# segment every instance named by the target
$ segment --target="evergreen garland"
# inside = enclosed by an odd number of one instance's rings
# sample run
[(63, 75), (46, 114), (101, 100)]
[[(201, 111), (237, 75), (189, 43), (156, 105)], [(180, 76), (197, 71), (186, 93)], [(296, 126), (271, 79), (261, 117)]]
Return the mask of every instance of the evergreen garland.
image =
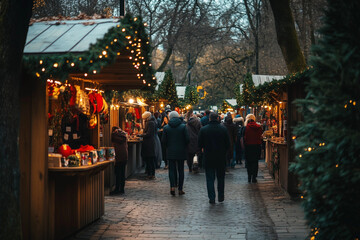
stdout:
[(185, 95), (184, 100), (185, 98), (185, 104), (192, 105), (192, 106), (198, 104), (199, 102), (199, 92), (198, 94), (196, 86), (187, 86), (185, 90)]
[(153, 90), (156, 84), (154, 75), (154, 71), (151, 65), (151, 49), (145, 27), (141, 17), (135, 18), (128, 14), (124, 18), (120, 19), (116, 27), (111, 28), (105, 35), (94, 44), (91, 45), (88, 51), (78, 54), (74, 53), (56, 54), (24, 55), (25, 68), (32, 74), (43, 80), (49, 79), (56, 79), (61, 81), (65, 81), (70, 73), (84, 73), (84, 79), (87, 75), (100, 73), (103, 67), (115, 62), (117, 56), (124, 53), (128, 54), (132, 57), (133, 63), (139, 71), (138, 77), (143, 80), (144, 85), (144, 89), (148, 89)]
[(295, 145), (298, 152), (296, 163), (290, 167), (299, 175), (302, 183), (300, 187), (303, 192), (303, 205), (308, 223), (311, 227), (310, 239), (359, 239), (360, 235), (360, 130), (360, 42), (360, 16), (359, 12), (360, 6), (360, 1), (346, 1), (328, 0), (328, 7), (325, 18), (325, 24), (321, 31), (322, 37), (317, 46), (313, 48), (315, 56), (311, 60), (314, 67), (307, 88), (307, 98), (298, 102), (302, 109), (304, 117), (304, 122), (298, 125), (294, 131), (297, 136)]
[(164, 79), (160, 85), (159, 86), (158, 95), (160, 99), (164, 99), (169, 102), (172, 108), (177, 107), (178, 105), (178, 100), (175, 83), (171, 70), (170, 69), (165, 72), (165, 74)]

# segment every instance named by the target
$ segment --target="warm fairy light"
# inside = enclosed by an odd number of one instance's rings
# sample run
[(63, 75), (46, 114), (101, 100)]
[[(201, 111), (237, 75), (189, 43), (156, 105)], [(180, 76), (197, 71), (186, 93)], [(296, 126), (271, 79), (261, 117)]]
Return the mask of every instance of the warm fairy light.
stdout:
[(143, 80), (143, 83), (146, 84), (146, 82), (147, 81)]
[(118, 23), (117, 27), (119, 28), (120, 26)]
[(296, 136), (292, 136), (292, 139), (295, 140), (296, 138)]
[(36, 73), (36, 76), (39, 77), (40, 77), (40, 75), (37, 71)]
[(53, 66), (55, 68), (57, 68), (59, 66), (58, 63), (54, 63)]
[(149, 25), (145, 22), (144, 25), (146, 27)]
[(109, 55), (105, 55), (105, 58), (109, 57), (107, 56)]
[(307, 150), (310, 152), (312, 149), (310, 146)]
[(134, 99), (130, 98), (129, 101), (130, 104), (134, 103)]
[(129, 59), (131, 60), (132, 58), (130, 55)]
[(302, 155), (300, 153), (299, 158), (302, 158)]
[(120, 52), (117, 52), (117, 55), (120, 55)]
[(338, 166), (340, 165), (336, 164), (336, 168), (338, 168)]
[(126, 39), (129, 39), (127, 40), (131, 39), (131, 37), (129, 34), (127, 37), (126, 35)]
[(61, 82), (59, 81), (55, 81), (55, 84), (61, 85)]
[(43, 60), (41, 60), (39, 61), (40, 65), (43, 64)]
[(117, 42), (118, 40), (116, 38), (112, 41)]
[(152, 65), (150, 62), (149, 66), (151, 67)]
[(104, 47), (107, 49), (110, 47), (108, 46)]
[(148, 86), (150, 87), (151, 85), (149, 82)]
[(75, 63), (71, 63), (71, 67), (74, 67), (75, 65)]
[(137, 18), (135, 16), (134, 21), (137, 21)]
[(143, 76), (143, 74), (140, 75)]
[(98, 72), (95, 70), (93, 70), (93, 74), (96, 74)]
[(141, 63), (144, 65), (147, 63), (145, 61)]
[(157, 78), (155, 76), (151, 79), (155, 80)]
[(161, 108), (165, 106), (164, 105), (162, 102), (160, 105)]
[(86, 73), (84, 73), (84, 76), (87, 77), (89, 75)]
[(42, 68), (42, 72), (45, 72), (45, 68)]
[(79, 57), (79, 60), (82, 61), (82, 57)]
[(93, 63), (93, 60), (90, 60), (90, 63)]
[(102, 54), (105, 55), (107, 54), (107, 51), (103, 50), (105, 51), (102, 51)]
[(354, 101), (353, 103), (354, 107), (356, 105), (356, 101)]
[(131, 53), (134, 53), (134, 50), (131, 50)]
[(345, 104), (344, 108), (347, 108), (347, 104)]
[(124, 28), (122, 28), (122, 32), (125, 32), (127, 30)]
[(301, 196), (301, 200), (302, 199), (305, 197)]
[(103, 56), (101, 55), (99, 55), (100, 60)]

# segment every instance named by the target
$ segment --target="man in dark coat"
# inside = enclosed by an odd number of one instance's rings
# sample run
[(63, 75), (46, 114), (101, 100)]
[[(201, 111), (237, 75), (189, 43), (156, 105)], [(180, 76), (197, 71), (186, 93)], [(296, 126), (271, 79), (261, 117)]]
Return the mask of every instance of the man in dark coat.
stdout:
[(236, 141), (237, 133), (237, 129), (235, 124), (233, 123), (231, 115), (227, 115), (225, 118), (225, 122), (221, 124), (227, 129), (229, 136), (230, 144), (230, 148), (228, 149), (226, 158), (227, 163), (226, 163), (228, 168), (229, 166), (233, 167), (235, 165), (232, 165), (231, 159), (233, 159), (234, 153), (234, 147), (233, 147)]
[(143, 137), (141, 152), (142, 157), (146, 164), (146, 170), (149, 179), (155, 179), (156, 157), (156, 152), (155, 141), (156, 141), (155, 137), (157, 133), (155, 118), (152, 117), (150, 112), (147, 111), (142, 114), (142, 117), (145, 121), (145, 127), (144, 132), (142, 135), (138, 135), (142, 137)]
[(209, 116), (211, 112), (209, 111), (211, 110), (207, 110), (206, 109), (205, 114), (206, 115), (201, 118), (201, 122), (202, 126), (206, 126), (209, 122)]
[[(172, 111), (169, 115), (169, 124), (164, 127), (162, 138), (162, 143), (165, 148), (169, 166), (170, 191), (171, 195), (175, 195), (176, 182), (178, 183), (179, 196), (185, 193), (183, 190), (184, 174), (184, 160), (187, 158), (186, 153), (186, 148), (189, 141), (189, 136), (185, 124), (183, 124), (178, 113), (176, 111)], [(179, 181), (176, 181), (176, 171), (178, 172)]]
[(201, 124), (200, 121), (196, 115), (194, 115), (192, 110), (188, 112), (187, 122), (186, 126), (188, 131), (190, 141), (189, 142), (187, 149), (187, 164), (189, 168), (189, 172), (192, 172), (193, 160), (194, 156), (200, 152), (199, 150), (200, 150), (198, 146), (198, 135), (201, 128)]
[(216, 196), (214, 187), (215, 177), (217, 178), (218, 198), (219, 203), (224, 201), (225, 170), (226, 166), (226, 154), (230, 146), (229, 136), (226, 128), (222, 126), (218, 120), (218, 115), (215, 113), (211, 113), (209, 117), (209, 122), (207, 126), (202, 127), (199, 133), (198, 142), (199, 147), (203, 149), (204, 155), (204, 165), (206, 177), (208, 195), (209, 199), (209, 203), (214, 204)]
[(120, 129), (120, 128), (116, 126), (112, 128), (111, 140), (115, 149), (115, 167), (116, 183), (115, 190), (110, 194), (118, 194), (116, 193), (124, 194), (125, 180), (125, 172), (126, 166), (128, 159), (128, 150), (127, 137), (125, 132)]

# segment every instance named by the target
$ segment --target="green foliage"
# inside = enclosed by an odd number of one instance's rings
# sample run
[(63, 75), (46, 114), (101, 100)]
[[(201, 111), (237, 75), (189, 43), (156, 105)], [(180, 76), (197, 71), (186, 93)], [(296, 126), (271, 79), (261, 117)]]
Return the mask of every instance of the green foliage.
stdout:
[(236, 97), (237, 103), (240, 106), (249, 105), (247, 106), (256, 105), (260, 105), (274, 102), (278, 101), (277, 97), (279, 92), (285, 90), (287, 86), (289, 86), (299, 81), (307, 82), (309, 79), (312, 71), (312, 67), (307, 67), (307, 69), (301, 72), (290, 74), (284, 78), (279, 80), (274, 80), (270, 82), (266, 82), (256, 87), (254, 85), (251, 74), (249, 72), (245, 77), (243, 86), (243, 90), (240, 94), (239, 84), (235, 90)]
[[(135, 64), (140, 63), (138, 70), (141, 77), (144, 83), (144, 89), (154, 89), (156, 82), (154, 76), (154, 71), (151, 66), (151, 49), (145, 28), (141, 18), (133, 18), (128, 14), (122, 18), (117, 26), (110, 29), (103, 38), (98, 40), (95, 44), (91, 45), (89, 50), (85, 52), (77, 54), (73, 53), (61, 54), (52, 54), (30, 55), (24, 56), (24, 60), (25, 66), (32, 76), (36, 76), (44, 81), (49, 78), (64, 81), (68, 78), (69, 73), (85, 73), (89, 75), (99, 73), (104, 66), (114, 63), (118, 54), (130, 54)], [(140, 51), (142, 53), (138, 56), (135, 55)], [(131, 38), (132, 44), (128, 43)], [(142, 59), (137, 62), (135, 59)]]
[(194, 105), (198, 104), (199, 102), (199, 92), (198, 94), (196, 86), (187, 86), (185, 92), (185, 104)]
[(296, 148), (298, 155), (296, 163), (290, 167), (298, 174), (302, 183), (300, 187), (304, 194), (303, 206), (308, 223), (312, 229), (310, 239), (355, 239), (360, 237), (360, 147), (359, 143), (360, 135), (360, 49), (359, 41), (360, 33), (360, 15), (358, 11), (360, 7), (360, 1), (346, 1), (328, 0), (328, 8), (326, 13), (325, 24), (321, 31), (322, 38), (317, 46), (313, 48), (315, 55), (310, 62), (314, 67), (307, 89), (308, 94), (304, 100), (298, 102), (302, 109), (304, 121), (296, 127), (295, 132), (297, 136), (296, 143)]
[(164, 79), (160, 85), (159, 86), (158, 94), (159, 98), (167, 100), (170, 104), (172, 108), (178, 106), (178, 100), (175, 83), (171, 70), (170, 69), (165, 72), (165, 74)]
[(220, 111), (224, 113), (227, 112), (227, 108), (230, 106), (226, 103), (225, 99), (221, 105), (220, 110)]

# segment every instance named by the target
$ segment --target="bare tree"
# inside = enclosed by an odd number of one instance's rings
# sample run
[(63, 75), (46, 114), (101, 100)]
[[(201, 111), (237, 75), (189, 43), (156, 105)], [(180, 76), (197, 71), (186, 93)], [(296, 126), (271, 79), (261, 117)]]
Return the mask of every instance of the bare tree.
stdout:
[(0, 104), (1, 108), (0, 117), (0, 141), (1, 145), (0, 152), (0, 177), (1, 181), (0, 188), (0, 239), (21, 239), (20, 201), (19, 197), (20, 187), (19, 146), (18, 147), (19, 127), (19, 93), (21, 74), (23, 50), (25, 43), (29, 22), (32, 10), (32, 1), (22, 0), (2, 0), (0, 4), (0, 74), (1, 78), (0, 83)]

